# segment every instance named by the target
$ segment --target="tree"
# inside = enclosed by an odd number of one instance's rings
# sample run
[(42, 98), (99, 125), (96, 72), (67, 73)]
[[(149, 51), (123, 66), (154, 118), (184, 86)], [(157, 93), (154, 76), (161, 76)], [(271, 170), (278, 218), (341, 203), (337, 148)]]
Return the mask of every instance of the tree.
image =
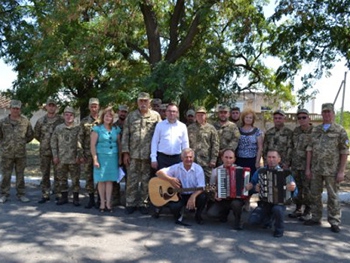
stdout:
[(211, 0), (186, 1), (182, 0), (170, 1), (160, 0), (156, 1), (146, 0), (114, 1), (101, 0), (89, 1), (45, 1), (41, 0), (23, 1), (6, 0), (1, 3), (0, 55), (18, 71), (18, 78), (14, 86), (8, 93), (28, 102), (28, 109), (34, 110), (50, 96), (58, 96), (64, 104), (73, 100), (83, 111), (89, 97), (99, 97), (102, 103), (134, 101), (139, 90), (145, 90), (167, 101), (175, 100), (180, 103), (181, 109), (185, 110), (192, 104), (204, 104), (210, 108), (217, 103), (234, 101), (233, 94), (245, 91), (265, 90), (286, 100), (293, 100), (291, 93), (292, 86), (287, 79), (279, 80), (274, 71), (263, 64), (263, 60), (268, 54), (267, 40), (271, 32), (271, 25), (265, 18), (262, 11), (263, 1), (229, 0), (225, 1)]
[(324, 74), (328, 74), (328, 70), (344, 56), (350, 69), (350, 0), (279, 0), (274, 13), (269, 19), (275, 23), (276, 28), (270, 36), (269, 40), (271, 44), (269, 49), (272, 55), (285, 58), (277, 73), (278, 78), (283, 80), (293, 78), (300, 70), (303, 64), (315, 63), (316, 65), (313, 71), (302, 77), (303, 87), (300, 91), (299, 97), (302, 101), (306, 101), (313, 95), (307, 96), (307, 91), (313, 84), (313, 80), (319, 78)]

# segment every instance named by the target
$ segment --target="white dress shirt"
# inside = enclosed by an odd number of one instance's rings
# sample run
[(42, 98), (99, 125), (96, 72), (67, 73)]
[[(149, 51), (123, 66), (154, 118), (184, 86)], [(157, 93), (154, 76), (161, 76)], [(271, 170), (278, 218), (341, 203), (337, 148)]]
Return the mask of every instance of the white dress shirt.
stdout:
[(157, 123), (152, 139), (151, 146), (151, 161), (156, 163), (157, 159), (157, 152), (163, 153), (167, 155), (174, 155), (181, 154), (183, 149), (189, 148), (189, 143), (187, 130), (187, 126), (183, 123), (177, 120), (173, 123), (170, 123), (167, 119)]

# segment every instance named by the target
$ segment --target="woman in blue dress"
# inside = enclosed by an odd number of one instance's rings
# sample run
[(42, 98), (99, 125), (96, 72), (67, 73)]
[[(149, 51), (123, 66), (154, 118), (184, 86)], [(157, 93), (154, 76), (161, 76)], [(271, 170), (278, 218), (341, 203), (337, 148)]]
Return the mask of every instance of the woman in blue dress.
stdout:
[(109, 107), (102, 111), (101, 120), (99, 125), (93, 127), (91, 135), (91, 151), (93, 159), (94, 171), (93, 170), (94, 182), (98, 184), (98, 191), (101, 199), (100, 206), (100, 212), (108, 211), (112, 212), (111, 200), (112, 196), (113, 182), (117, 181), (119, 176), (118, 171), (119, 165), (121, 162), (120, 139), (120, 128), (112, 126), (115, 114), (111, 107)]

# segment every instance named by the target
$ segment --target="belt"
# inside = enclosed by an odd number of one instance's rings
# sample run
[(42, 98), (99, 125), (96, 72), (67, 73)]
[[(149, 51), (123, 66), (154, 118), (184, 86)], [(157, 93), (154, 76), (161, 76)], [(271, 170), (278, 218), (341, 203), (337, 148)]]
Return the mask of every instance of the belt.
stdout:
[(180, 156), (180, 154), (171, 155), (165, 154), (161, 152), (157, 152), (157, 154), (165, 157), (172, 158), (176, 158)]

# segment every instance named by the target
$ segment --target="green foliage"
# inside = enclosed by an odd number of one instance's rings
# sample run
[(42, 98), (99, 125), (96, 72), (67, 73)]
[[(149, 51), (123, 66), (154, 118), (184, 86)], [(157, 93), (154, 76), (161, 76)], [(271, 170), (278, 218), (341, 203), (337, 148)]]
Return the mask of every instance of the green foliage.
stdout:
[(275, 26), (265, 18), (262, 9), (265, 1), (228, 0), (224, 1), (208, 0), (189, 1), (179, 0), (167, 1), (163, 0), (155, 1), (138, 0), (122, 1), (94, 0), (60, 1), (35, 0), (18, 1), (4, 0), (0, 5), (0, 55), (14, 66), (19, 75), (12, 90), (7, 91), (7, 95), (26, 101), (26, 111), (32, 111), (41, 106), (49, 96), (58, 98), (62, 106), (69, 104), (80, 107), (83, 116), (90, 97), (98, 97), (102, 105), (124, 103), (133, 105), (138, 92), (141, 90), (150, 92), (166, 101), (177, 101), (183, 110), (191, 106), (202, 104), (209, 108), (219, 103), (232, 103), (240, 92), (264, 91), (277, 97), (278, 101), (295, 102), (291, 94), (293, 71), (281, 70), (276, 73), (264, 63), (264, 59), (271, 53), (283, 57), (288, 53), (276, 52), (269, 44)]
[[(342, 125), (345, 129), (350, 130), (350, 113), (349, 111), (345, 111), (344, 113), (343, 111), (343, 123)], [(339, 110), (336, 114), (336, 118), (335, 119), (336, 123), (340, 123), (341, 117), (341, 113)]]

